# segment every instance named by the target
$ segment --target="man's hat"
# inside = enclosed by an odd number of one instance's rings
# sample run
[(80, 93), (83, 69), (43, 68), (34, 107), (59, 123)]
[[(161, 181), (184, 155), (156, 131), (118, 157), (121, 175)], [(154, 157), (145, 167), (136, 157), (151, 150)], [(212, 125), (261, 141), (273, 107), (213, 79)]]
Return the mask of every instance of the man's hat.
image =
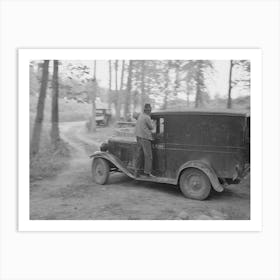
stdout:
[(146, 103), (144, 106), (144, 111), (151, 111), (152, 109), (150, 104)]

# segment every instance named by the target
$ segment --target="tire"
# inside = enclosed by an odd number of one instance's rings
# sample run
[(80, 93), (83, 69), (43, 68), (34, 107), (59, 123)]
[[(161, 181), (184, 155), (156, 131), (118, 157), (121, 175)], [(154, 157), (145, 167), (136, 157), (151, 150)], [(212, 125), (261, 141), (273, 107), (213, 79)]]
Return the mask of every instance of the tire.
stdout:
[(92, 165), (92, 175), (93, 179), (97, 184), (101, 184), (102, 185), (107, 183), (109, 176), (110, 169), (107, 161), (101, 158), (97, 158), (93, 160)]
[(206, 174), (198, 169), (194, 168), (190, 168), (185, 170), (184, 170), (180, 177), (180, 181), (179, 182), (180, 188), (185, 197), (197, 200), (202, 200), (206, 199), (209, 195), (211, 190), (211, 184), (209, 179)]

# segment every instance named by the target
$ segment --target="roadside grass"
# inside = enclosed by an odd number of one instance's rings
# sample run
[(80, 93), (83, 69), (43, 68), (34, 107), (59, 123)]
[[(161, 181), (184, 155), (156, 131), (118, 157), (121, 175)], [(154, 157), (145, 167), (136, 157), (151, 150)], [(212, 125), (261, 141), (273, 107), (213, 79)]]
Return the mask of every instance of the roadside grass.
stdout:
[[(30, 156), (30, 181), (39, 180), (48, 177), (53, 177), (66, 166), (69, 160), (70, 154), (70, 149), (68, 144), (61, 140), (59, 147), (55, 152), (51, 145), (50, 133), (51, 109), (51, 99), (48, 95), (45, 100), (44, 119), (43, 126), (41, 136), (40, 145), (40, 149), (38, 154), (34, 156)], [(74, 101), (66, 101), (63, 99), (59, 99), (59, 122), (68, 122), (88, 120), (91, 110), (91, 104), (78, 103)], [(31, 139), (37, 108), (38, 97), (31, 95), (30, 98), (30, 139)]]
[(47, 125), (43, 129), (41, 137), (40, 148), (39, 152), (34, 156), (30, 156), (30, 182), (34, 181), (55, 176), (58, 172), (65, 168), (68, 164), (70, 156), (70, 149), (68, 144), (62, 140), (60, 142), (57, 150), (54, 150), (51, 144), (51, 140), (48, 132)]

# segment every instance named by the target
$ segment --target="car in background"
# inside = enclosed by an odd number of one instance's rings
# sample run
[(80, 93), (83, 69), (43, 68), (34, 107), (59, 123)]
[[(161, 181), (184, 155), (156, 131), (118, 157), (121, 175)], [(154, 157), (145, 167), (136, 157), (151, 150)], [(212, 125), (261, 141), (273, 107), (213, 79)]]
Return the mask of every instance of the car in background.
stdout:
[(96, 109), (96, 124), (99, 125), (108, 126), (108, 125), (110, 121), (112, 116), (111, 109)]

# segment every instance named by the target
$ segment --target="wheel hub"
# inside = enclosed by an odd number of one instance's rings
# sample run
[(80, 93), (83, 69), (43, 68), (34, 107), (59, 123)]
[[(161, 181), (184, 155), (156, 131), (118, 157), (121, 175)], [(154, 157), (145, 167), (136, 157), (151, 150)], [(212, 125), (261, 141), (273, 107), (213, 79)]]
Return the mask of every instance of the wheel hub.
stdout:
[(193, 190), (199, 190), (201, 188), (201, 184), (200, 180), (196, 175), (195, 177), (191, 177), (190, 180), (190, 185)]
[(99, 166), (101, 165), (97, 166), (96, 171), (97, 175), (102, 176), (103, 176), (103, 171), (101, 166)]

